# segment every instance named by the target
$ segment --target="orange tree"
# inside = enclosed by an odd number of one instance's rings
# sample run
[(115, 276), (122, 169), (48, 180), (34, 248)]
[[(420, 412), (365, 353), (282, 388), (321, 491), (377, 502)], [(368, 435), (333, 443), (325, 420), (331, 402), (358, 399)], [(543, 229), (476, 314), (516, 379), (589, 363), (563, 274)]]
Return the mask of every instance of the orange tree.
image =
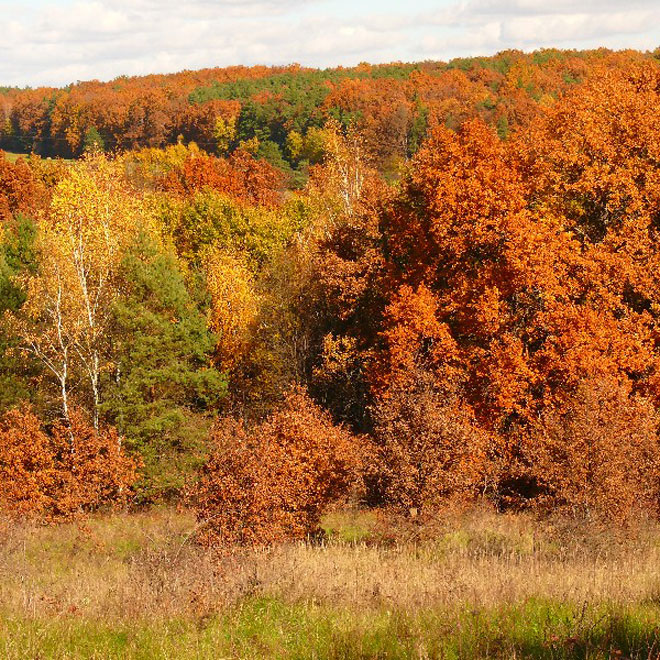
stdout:
[(69, 517), (77, 513), (95, 510), (104, 505), (114, 505), (126, 502), (130, 494), (130, 489), (137, 478), (137, 464), (124, 453), (115, 430), (111, 428), (96, 430), (76, 411), (71, 412), (70, 425), (66, 427), (58, 423), (49, 432), (32, 412), (13, 409), (7, 412), (0, 418), (0, 510), (11, 515), (31, 516), (49, 519)]
[(329, 415), (313, 403), (303, 391), (293, 391), (286, 398), (282, 406), (265, 421), (249, 430), (235, 420), (227, 419), (220, 423), (212, 436), (213, 454), (192, 494), (192, 498), (201, 526), (201, 536), (206, 543), (213, 545), (233, 544), (258, 545), (292, 539), (300, 539), (317, 532), (321, 514), (330, 503), (347, 496), (353, 488), (359, 487), (362, 454), (358, 440), (342, 427), (334, 425)]
[(518, 451), (502, 485), (502, 498), (512, 497), (520, 504), (520, 493), (527, 494), (527, 500), (538, 507), (579, 514), (595, 518), (608, 518), (623, 522), (640, 513), (658, 515), (660, 502), (660, 442), (658, 436), (658, 415), (652, 401), (631, 393), (631, 382), (618, 382), (614, 378), (585, 379), (559, 403), (547, 406), (541, 415), (531, 423), (529, 431), (519, 437)]
[[(520, 453), (526, 451), (516, 438), (534, 433), (536, 421), (550, 410), (560, 416), (585, 381), (596, 383), (611, 379), (620, 384), (635, 410), (639, 394), (658, 404), (658, 290), (654, 275), (658, 262), (660, 120), (658, 70), (648, 64), (625, 73), (604, 71), (602, 78), (559, 101), (508, 142), (479, 120), (467, 121), (455, 132), (439, 127), (415, 159), (394, 198), (380, 205), (373, 244), (379, 253), (370, 286), (356, 292), (350, 267), (360, 264), (361, 254), (339, 262), (333, 244), (328, 252), (342, 267), (331, 271), (344, 324), (338, 330), (349, 337), (333, 341), (361, 349), (374, 398), (382, 408), (401, 387), (413, 393), (418, 369), (431, 374), (439, 391), (456, 392), (480, 428), (489, 434), (489, 459), (500, 472), (499, 484), (510, 483)], [(625, 452), (622, 433), (609, 433), (613, 453), (632, 463), (637, 452)], [(545, 481), (544, 489), (558, 502), (571, 491)], [(363, 309), (371, 300), (369, 325), (353, 313)], [(523, 489), (534, 491), (541, 483), (538, 476)], [(650, 457), (656, 451), (652, 433), (647, 444)], [(602, 485), (620, 483), (615, 477), (599, 479)], [(557, 437), (574, 437), (573, 430)]]

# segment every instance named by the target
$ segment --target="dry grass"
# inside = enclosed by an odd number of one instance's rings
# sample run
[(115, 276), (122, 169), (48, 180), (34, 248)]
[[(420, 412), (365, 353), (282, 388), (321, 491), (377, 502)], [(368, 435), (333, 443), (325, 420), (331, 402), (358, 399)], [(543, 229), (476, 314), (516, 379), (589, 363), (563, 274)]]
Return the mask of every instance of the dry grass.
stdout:
[[(652, 603), (660, 597), (660, 529), (649, 524), (622, 536), (608, 531), (586, 535), (548, 524), (542, 526), (525, 517), (476, 512), (460, 518), (450, 518), (436, 525), (432, 539), (379, 543), (382, 532), (372, 518), (347, 514), (330, 518), (329, 527), (339, 529), (325, 543), (286, 545), (267, 550), (245, 551), (219, 557), (198, 547), (189, 537), (195, 526), (191, 515), (166, 508), (145, 513), (90, 518), (85, 522), (52, 527), (6, 524), (0, 554), (0, 609), (33, 616), (73, 613), (87, 617), (127, 619), (208, 614), (234, 604), (249, 596), (274, 598), (286, 603), (316, 603), (353, 608), (385, 606), (400, 610), (461, 606), (487, 608), (535, 599), (580, 603)], [(341, 539), (347, 529), (350, 540)]]
[[(623, 533), (556, 522), (540, 524), (524, 516), (498, 515), (484, 511), (446, 518), (423, 530), (397, 528), (396, 535), (373, 514), (337, 513), (325, 519), (330, 538), (322, 544), (297, 544), (220, 556), (199, 548), (190, 536), (196, 525), (190, 513), (156, 508), (150, 512), (93, 517), (83, 522), (51, 527), (3, 523), (0, 551), (0, 653), (4, 657), (215, 657), (213, 648), (227, 648), (230, 657), (353, 657), (359, 647), (362, 657), (409, 657), (411, 647), (428, 649), (420, 657), (489, 657), (502, 628), (511, 629), (498, 657), (512, 657), (521, 647), (519, 626), (531, 626), (540, 653), (516, 657), (575, 657), (545, 653), (560, 628), (569, 640), (580, 625), (592, 636), (614, 611), (629, 617), (625, 635), (636, 626), (654, 639), (660, 623), (660, 528), (650, 522)], [(461, 634), (456, 653), (428, 651), (441, 642), (430, 634), (444, 639)], [(326, 648), (309, 656), (292, 651), (306, 635), (317, 635), (314, 648)], [(332, 655), (342, 631), (347, 655)], [(648, 640), (643, 654), (629, 652), (631, 657), (653, 658)], [(404, 646), (388, 647), (407, 629)], [(602, 632), (601, 637), (611, 644), (612, 632)], [(610, 657), (587, 653), (576, 657)], [(33, 655), (20, 655), (28, 647)]]

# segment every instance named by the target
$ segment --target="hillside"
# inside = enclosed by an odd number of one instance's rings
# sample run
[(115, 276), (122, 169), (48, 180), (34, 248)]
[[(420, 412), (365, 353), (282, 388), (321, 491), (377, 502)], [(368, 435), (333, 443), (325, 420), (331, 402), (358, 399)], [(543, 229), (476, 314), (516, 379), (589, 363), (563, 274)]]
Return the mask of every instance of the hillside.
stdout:
[(319, 70), (300, 67), (232, 67), (140, 77), (121, 77), (109, 82), (79, 82), (60, 89), (49, 88), (31, 89), (0, 88), (0, 149), (71, 158), (79, 155), (93, 142), (110, 151), (175, 144), (177, 140), (194, 141), (209, 152), (227, 155), (245, 144), (276, 166), (299, 170), (319, 158), (313, 132), (333, 117), (344, 126), (355, 124), (363, 134), (381, 168), (390, 170), (416, 152), (431, 127), (441, 124), (455, 128), (469, 118), (479, 117), (496, 127), (502, 138), (526, 124), (545, 107), (586, 81), (600, 77), (607, 70), (624, 71), (643, 62), (657, 62), (653, 54), (631, 51), (615, 52), (602, 49), (591, 51), (540, 50), (530, 54), (510, 50), (494, 56), (438, 62), (400, 63)]
[(597, 51), (509, 51), (485, 58), (333, 69), (243, 67), (75, 84), (64, 89), (0, 90), (0, 336), (0, 656), (10, 658), (308, 657), (329, 658), (657, 658), (659, 646), (660, 446), (660, 59), (657, 53)]

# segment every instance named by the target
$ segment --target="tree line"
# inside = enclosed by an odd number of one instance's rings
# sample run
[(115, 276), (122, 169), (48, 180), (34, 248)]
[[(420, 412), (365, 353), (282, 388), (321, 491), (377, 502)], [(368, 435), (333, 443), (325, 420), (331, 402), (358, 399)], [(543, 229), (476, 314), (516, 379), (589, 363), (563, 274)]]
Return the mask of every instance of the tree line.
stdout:
[(570, 88), (592, 78), (596, 71), (607, 69), (621, 70), (654, 57), (653, 53), (598, 51), (563, 51), (548, 49), (529, 54), (509, 50), (489, 58), (470, 58), (441, 62), (399, 63), (319, 70), (300, 67), (234, 67), (138, 77), (121, 77), (109, 82), (79, 82), (63, 88), (0, 89), (0, 149), (73, 159), (93, 147), (113, 151), (175, 144), (177, 140), (194, 141), (207, 152), (225, 156), (239, 149), (250, 151), (288, 172), (298, 187), (304, 185), (309, 167), (321, 159), (318, 130), (331, 120), (359, 126), (380, 169), (394, 175), (399, 164), (413, 155), (435, 125), (445, 124), (455, 128), (469, 118), (479, 117), (496, 127), (502, 137), (522, 126)]
[[(424, 520), (446, 506), (485, 499), (499, 508), (555, 510), (622, 521), (639, 513), (657, 515), (660, 498), (658, 267), (660, 219), (660, 65), (654, 57), (638, 53), (542, 51), (533, 55), (509, 54), (445, 66), (437, 77), (480, 75), (530, 75), (529, 85), (557, 86), (507, 133), (452, 89), (446, 100), (465, 114), (429, 122), (421, 147), (397, 164), (394, 178), (364, 114), (353, 122), (331, 117), (298, 133), (300, 151), (313, 133), (315, 151), (302, 183), (245, 140), (219, 155), (189, 140), (107, 154), (95, 145), (74, 162), (30, 156), (15, 162), (0, 158), (0, 374), (0, 502), (7, 510), (55, 518), (113, 503), (186, 499), (199, 513), (203, 537), (210, 543), (265, 543), (313, 534), (328, 503), (350, 499)], [(215, 101), (292, 87), (295, 76), (324, 81), (321, 73), (288, 71), (210, 86)], [(429, 71), (395, 66), (377, 75), (337, 76), (363, 100), (364, 84), (380, 92)], [(584, 63), (581, 82), (556, 82), (557, 63)], [(294, 145), (293, 128), (282, 139)]]

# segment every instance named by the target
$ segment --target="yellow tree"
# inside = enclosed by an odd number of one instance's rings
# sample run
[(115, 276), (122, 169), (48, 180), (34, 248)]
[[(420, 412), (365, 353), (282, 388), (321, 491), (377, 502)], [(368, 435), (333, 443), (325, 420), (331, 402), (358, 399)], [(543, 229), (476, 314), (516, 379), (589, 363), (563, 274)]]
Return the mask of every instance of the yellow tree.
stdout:
[(96, 153), (76, 165), (56, 187), (49, 211), (40, 221), (40, 246), (42, 261), (39, 273), (26, 281), (27, 299), (18, 321), (24, 348), (37, 356), (56, 377), (60, 386), (63, 415), (68, 422), (68, 382), (72, 365), (81, 368), (89, 386), (94, 424), (98, 426), (99, 407), (101, 402), (100, 379), (102, 371), (111, 360), (107, 352), (108, 323), (112, 304), (118, 294), (117, 270), (123, 250), (140, 230), (148, 229), (150, 225), (138, 199), (127, 189), (119, 164)]
[(76, 343), (81, 332), (80, 322), (82, 310), (74, 293), (73, 271), (58, 257), (64, 251), (61, 238), (44, 226), (40, 237), (39, 246), (43, 259), (38, 276), (25, 276), (22, 282), (26, 291), (26, 302), (18, 313), (6, 312), (13, 332), (21, 338), (21, 349), (36, 356), (56, 380), (59, 392), (63, 419), (68, 426), (70, 422), (70, 379)]
[(259, 298), (255, 290), (252, 273), (239, 258), (221, 251), (217, 251), (208, 255), (205, 261), (207, 284), (212, 300), (209, 323), (211, 330), (217, 335), (216, 358), (222, 369), (230, 371), (236, 367), (248, 351), (258, 317), (260, 306)]
[(354, 130), (350, 129), (346, 135), (342, 133), (340, 125), (336, 122), (332, 121), (327, 124), (324, 134), (325, 159), (324, 163), (325, 167), (323, 177), (331, 192), (338, 196), (342, 204), (342, 210), (346, 217), (351, 218), (355, 215), (357, 202), (361, 199), (366, 179), (368, 175), (368, 161), (362, 137)]
[(237, 117), (233, 116), (228, 119), (225, 119), (221, 116), (217, 116), (214, 125), (213, 136), (217, 143), (217, 152), (220, 156), (229, 153), (232, 144), (236, 138), (236, 121)]

